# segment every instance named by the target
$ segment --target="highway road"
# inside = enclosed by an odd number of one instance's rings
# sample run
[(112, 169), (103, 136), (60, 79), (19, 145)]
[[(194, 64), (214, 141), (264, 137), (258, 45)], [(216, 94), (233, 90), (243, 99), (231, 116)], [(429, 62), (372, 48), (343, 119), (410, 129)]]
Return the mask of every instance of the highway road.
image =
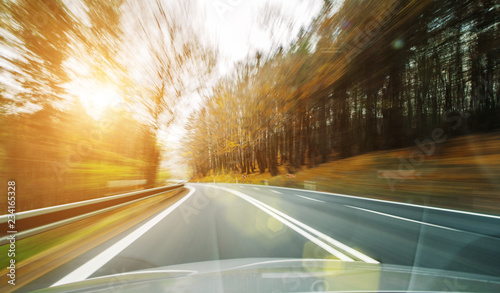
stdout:
[(484, 275), (500, 276), (500, 217), (399, 203), (303, 190), (257, 185), (231, 184), (187, 184), (189, 193), (173, 205), (122, 234), (97, 247), (22, 288), (27, 291), (106, 275), (180, 264), (216, 260), (248, 258), (319, 258), (338, 259), (350, 262), (379, 263), (476, 273)]

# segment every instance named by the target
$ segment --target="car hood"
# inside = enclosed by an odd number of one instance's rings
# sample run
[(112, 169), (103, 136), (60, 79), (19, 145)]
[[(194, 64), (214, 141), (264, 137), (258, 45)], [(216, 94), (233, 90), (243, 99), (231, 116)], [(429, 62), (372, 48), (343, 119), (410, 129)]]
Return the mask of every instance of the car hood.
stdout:
[(500, 278), (487, 276), (430, 269), (378, 264), (370, 264), (358, 262), (345, 262), (336, 260), (306, 259), (285, 259), (254, 258), (250, 259), (233, 259), (184, 264), (137, 271), (89, 279), (82, 281), (41, 290), (35, 292), (109, 292), (110, 290), (118, 292), (326, 292), (416, 292), (500, 292)]

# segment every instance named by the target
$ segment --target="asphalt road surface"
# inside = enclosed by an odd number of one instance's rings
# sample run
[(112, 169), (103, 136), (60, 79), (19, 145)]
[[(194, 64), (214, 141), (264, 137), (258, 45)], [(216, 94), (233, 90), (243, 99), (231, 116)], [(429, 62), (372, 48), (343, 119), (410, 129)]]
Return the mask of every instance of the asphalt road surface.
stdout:
[(457, 211), (404, 204), (310, 191), (267, 186), (235, 184), (186, 184), (191, 191), (178, 202), (128, 231), (97, 247), (22, 288), (27, 291), (106, 275), (171, 265), (223, 259), (244, 258), (324, 258), (373, 263), (394, 264), (500, 276), (500, 217)]

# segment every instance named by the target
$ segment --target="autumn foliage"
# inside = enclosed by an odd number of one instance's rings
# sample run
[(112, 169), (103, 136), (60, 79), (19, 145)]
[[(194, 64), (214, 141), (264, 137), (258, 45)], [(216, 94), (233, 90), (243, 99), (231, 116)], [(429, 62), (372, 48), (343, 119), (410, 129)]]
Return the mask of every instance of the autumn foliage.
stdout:
[(291, 173), (329, 161), (374, 151), (413, 146), (430, 137), (437, 128), (449, 138), (456, 136), (495, 129), (500, 126), (499, 57), (499, 48), (498, 1), (396, 1), (390, 0), (376, 1), (346, 0), (337, 13), (330, 5), (325, 6), (310, 28), (304, 29), (296, 41), (289, 47), (261, 53), (241, 64), (234, 75), (220, 80), (201, 111), (192, 117), (185, 143), (186, 157), (192, 168), (196, 178), (228, 173), (233, 174), (269, 173), (273, 176), (281, 171)]

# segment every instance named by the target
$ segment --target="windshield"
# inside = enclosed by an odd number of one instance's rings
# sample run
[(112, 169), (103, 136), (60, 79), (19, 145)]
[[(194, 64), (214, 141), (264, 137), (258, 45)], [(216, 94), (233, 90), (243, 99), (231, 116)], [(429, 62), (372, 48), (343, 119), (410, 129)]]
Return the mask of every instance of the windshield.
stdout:
[(81, 292), (105, 290), (129, 292), (204, 292), (416, 291), (499, 292), (500, 276), (500, 5), (498, 0), (336, 0), (255, 0), (115, 0), (0, 0), (0, 180), (4, 196), (0, 203), (0, 292), (29, 292), (42, 289)]

